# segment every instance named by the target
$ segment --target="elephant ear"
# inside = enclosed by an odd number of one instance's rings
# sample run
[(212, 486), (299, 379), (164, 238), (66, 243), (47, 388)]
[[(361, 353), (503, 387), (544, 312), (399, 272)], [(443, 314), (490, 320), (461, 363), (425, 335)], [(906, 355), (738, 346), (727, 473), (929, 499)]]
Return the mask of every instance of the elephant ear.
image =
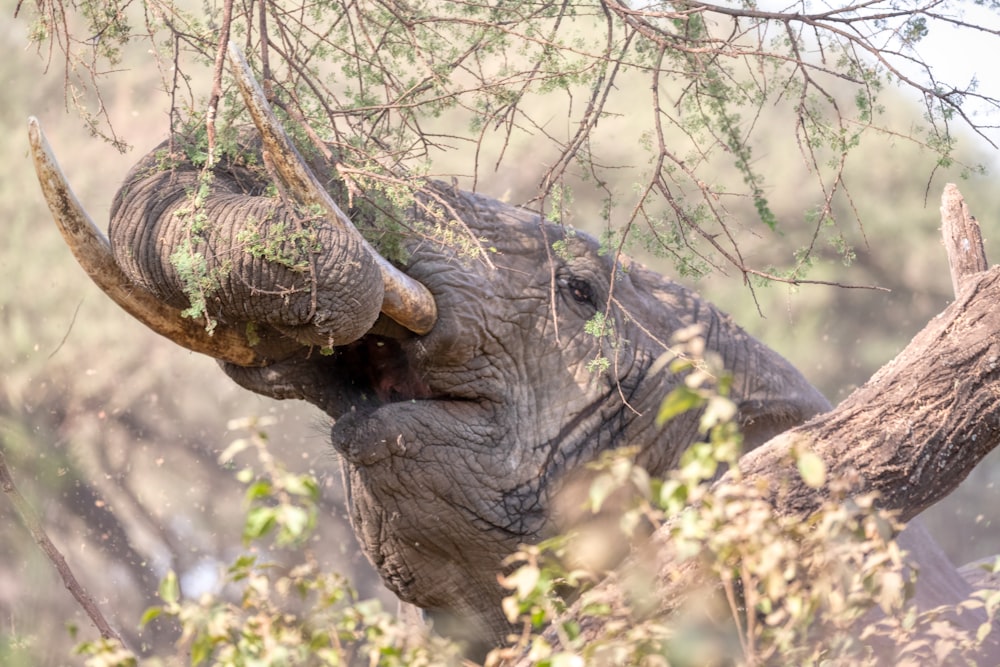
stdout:
[(715, 352), (732, 375), (731, 396), (738, 408), (738, 418), (744, 434), (744, 447), (748, 451), (762, 444), (774, 436), (832, 409), (830, 403), (794, 366), (778, 353), (748, 334), (727, 315), (693, 291), (648, 270), (635, 268), (632, 272), (633, 279), (657, 301), (664, 319), (657, 323), (660, 331), (673, 331), (693, 327), (701, 328), (706, 349)]
[[(156, 331), (183, 346), (239, 366), (263, 366), (295, 355), (304, 347), (341, 345), (357, 339), (369, 331), (380, 312), (417, 335), (429, 332), (436, 320), (436, 305), (430, 293), (375, 252), (331, 198), (296, 151), (275, 118), (241, 54), (231, 46), (232, 66), (263, 140), (264, 150), (293, 202), (282, 205), (248, 191), (231, 170), (216, 167), (214, 178), (204, 181), (191, 164), (156, 174), (158, 156), (149, 156), (136, 168), (115, 202), (112, 244), (95, 225), (69, 188), (35, 118), (29, 121), (29, 134), (38, 177), (53, 216), (79, 262), (95, 282), (125, 310)], [(315, 218), (304, 226), (300, 211), (308, 211)], [(184, 315), (205, 315), (210, 325), (188, 318)], [(255, 236), (261, 240), (256, 252), (251, 247)]]

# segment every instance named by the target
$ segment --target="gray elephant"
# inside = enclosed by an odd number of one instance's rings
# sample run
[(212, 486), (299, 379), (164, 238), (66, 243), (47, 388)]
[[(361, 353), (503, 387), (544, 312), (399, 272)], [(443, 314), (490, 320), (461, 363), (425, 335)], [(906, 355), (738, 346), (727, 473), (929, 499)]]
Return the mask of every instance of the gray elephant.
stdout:
[[(243, 84), (262, 133), (264, 150), (294, 202), (270, 194), (261, 151), (248, 144), (242, 161), (220, 160), (210, 178), (162, 145), (140, 161), (118, 192), (112, 211), (110, 252), (65, 186), (33, 125), (39, 176), (55, 214), (80, 261), (116, 300), (147, 324), (187, 346), (220, 358), (224, 370), (240, 385), (269, 397), (302, 399), (317, 405), (332, 419), (331, 442), (340, 456), (353, 526), (384, 583), (402, 600), (423, 609), (441, 627), (487, 646), (501, 643), (511, 629), (499, 606), (503, 592), (496, 581), (504, 559), (521, 544), (535, 542), (553, 533), (554, 498), (567, 477), (603, 452), (626, 445), (639, 447), (638, 461), (655, 475), (668, 471), (697, 436), (697, 414), (684, 414), (661, 427), (654, 422), (658, 404), (682, 378), (654, 367), (676, 332), (698, 325), (708, 350), (717, 353), (733, 376), (732, 393), (749, 448), (831, 406), (796, 369), (692, 291), (638, 265), (616, 260), (588, 236), (546, 222), (538, 214), (430, 181), (407, 213), (406, 225), (416, 230), (444, 210), (461, 222), (488, 252), (470, 256), (415, 233), (404, 237), (407, 260), (396, 268), (373, 252), (332, 201), (345, 199), (329, 161), (306, 167), (244, 77)], [(248, 239), (276, 238), (280, 241), (269, 256)], [(198, 322), (179, 316), (195, 299), (202, 298)], [(961, 581), (946, 572), (941, 587), (961, 592)], [(584, 331), (596, 316), (604, 319), (604, 335)], [(184, 255), (199, 261), (193, 283)], [(606, 357), (606, 367), (594, 369), (589, 361)], [(208, 224), (192, 233), (194, 218)], [(360, 225), (366, 212), (353, 211)]]

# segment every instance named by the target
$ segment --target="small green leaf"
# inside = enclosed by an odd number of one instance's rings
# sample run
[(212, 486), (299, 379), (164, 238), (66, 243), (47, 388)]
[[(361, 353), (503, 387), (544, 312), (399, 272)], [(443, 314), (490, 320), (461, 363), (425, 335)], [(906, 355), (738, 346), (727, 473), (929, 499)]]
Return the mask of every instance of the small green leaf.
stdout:
[(685, 385), (681, 385), (672, 390), (662, 402), (656, 417), (656, 424), (659, 428), (674, 417), (690, 410), (700, 408), (705, 402), (705, 398), (697, 391)]
[(738, 409), (735, 403), (731, 400), (722, 396), (712, 396), (708, 399), (706, 408), (701, 417), (700, 424), (701, 432), (706, 433), (714, 427), (720, 424), (728, 422), (735, 418)]
[(800, 474), (804, 482), (812, 488), (820, 488), (825, 484), (826, 478), (826, 467), (821, 457), (811, 451), (803, 451), (798, 455), (797, 466)]
[(166, 604), (175, 604), (179, 599), (179, 583), (175, 572), (170, 570), (159, 584), (159, 596)]
[(272, 487), (269, 481), (265, 480), (259, 480), (248, 486), (245, 497), (247, 502), (270, 496)]
[(145, 627), (150, 622), (160, 616), (163, 612), (163, 608), (158, 606), (147, 608), (140, 620), (140, 628)]
[(199, 665), (206, 661), (211, 657), (212, 649), (212, 638), (204, 634), (198, 634), (191, 646), (191, 665)]
[(283, 539), (280, 541), (286, 543), (293, 542), (304, 535), (310, 524), (310, 520), (309, 513), (302, 508), (292, 505), (282, 505), (278, 517), (279, 523), (282, 525)]
[(248, 512), (243, 531), (243, 537), (244, 541), (249, 541), (260, 538), (264, 536), (273, 529), (276, 523), (275, 510), (270, 507), (257, 507), (252, 509)]
[(315, 478), (309, 475), (300, 475), (288, 474), (283, 481), (285, 491), (293, 495), (306, 497), (317, 501), (319, 497), (319, 488)]
[(621, 483), (609, 474), (601, 474), (594, 479), (590, 486), (588, 497), (588, 506), (590, 510), (596, 514), (600, 511), (604, 503), (611, 494), (617, 489), (621, 487)]

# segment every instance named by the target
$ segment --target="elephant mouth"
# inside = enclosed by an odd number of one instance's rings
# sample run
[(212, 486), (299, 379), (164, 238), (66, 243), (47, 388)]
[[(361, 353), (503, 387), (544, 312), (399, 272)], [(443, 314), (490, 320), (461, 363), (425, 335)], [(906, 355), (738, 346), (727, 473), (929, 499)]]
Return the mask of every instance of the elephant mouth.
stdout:
[(415, 400), (448, 398), (431, 389), (416, 369), (402, 341), (392, 338), (369, 334), (351, 344), (338, 348), (339, 364), (345, 377), (352, 378), (356, 404), (351, 406), (355, 411), (365, 407), (374, 408), (388, 404)]
[[(347, 381), (346, 390), (329, 414), (334, 417), (331, 433), (331, 445), (354, 469), (374, 466), (393, 456), (406, 456), (408, 449), (402, 433), (407, 431), (406, 404), (421, 401), (451, 400), (449, 396), (433, 390), (421, 377), (412, 361), (405, 341), (369, 334), (354, 342), (336, 349), (333, 371), (339, 379)], [(415, 452), (415, 440), (409, 443), (409, 454)]]

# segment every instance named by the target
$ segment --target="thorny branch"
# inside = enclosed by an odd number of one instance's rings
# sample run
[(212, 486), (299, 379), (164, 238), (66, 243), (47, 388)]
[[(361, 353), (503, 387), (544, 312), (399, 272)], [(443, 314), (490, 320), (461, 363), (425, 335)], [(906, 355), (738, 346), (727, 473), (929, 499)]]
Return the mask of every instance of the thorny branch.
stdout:
[[(978, 90), (975, 82), (942, 82), (920, 51), (922, 38), (932, 31), (955, 28), (1000, 39), (1000, 28), (964, 16), (969, 4), (955, 0), (869, 0), (833, 6), (800, 0), (777, 12), (760, 9), (753, 3), (721, 4), (680, 0), (645, 5), (611, 0), (485, 2), (480, 0), (422, 3), (350, 0), (319, 6), (284, 0), (224, 4), (221, 14), (198, 17), (162, 0), (145, 0), (144, 32), (175, 81), (169, 83), (171, 115), (206, 128), (209, 158), (214, 157), (216, 107), (230, 108), (226, 121), (234, 119), (239, 106), (222, 74), (217, 54), (228, 35), (239, 35), (247, 53), (256, 53), (271, 103), (282, 110), (303, 141), (324, 153), (331, 150), (346, 169), (371, 172), (388, 183), (403, 179), (417, 190), (431, 174), (425, 165), (457, 146), (470, 146), (473, 162), (465, 171), (473, 189), (483, 182), (481, 172), (530, 154), (544, 173), (535, 192), (522, 197), (544, 209), (563, 205), (554, 194), (584, 179), (605, 195), (600, 220), (607, 230), (609, 252), (641, 246), (674, 259), (681, 274), (731, 266), (742, 276), (802, 284), (828, 224), (841, 209), (859, 217), (844, 177), (848, 157), (863, 132), (894, 132), (879, 119), (881, 91), (896, 84), (918, 95), (925, 107), (927, 132), (904, 137), (938, 151), (943, 163), (954, 160), (954, 125), (959, 122), (995, 146), (995, 135), (982, 112), (1000, 112), (1000, 99)], [(126, 9), (136, 0), (114, 0), (82, 30), (72, 29), (79, 19), (62, 0), (37, 0), (40, 42), (63, 52), (67, 81), (89, 79), (93, 90), (106, 72), (100, 63), (116, 65), (132, 40)], [(819, 193), (816, 210), (806, 221), (779, 220), (766, 201), (771, 185), (755, 154), (757, 120), (781, 103), (791, 108), (795, 120), (791, 132)], [(795, 228), (804, 239), (794, 264), (783, 271), (749, 264), (738, 241), (745, 233), (766, 234)], [(182, 104), (177, 87), (191, 84), (193, 69), (215, 62), (207, 107), (192, 92)], [(628, 119), (631, 156), (620, 158), (617, 119)], [(652, 104), (640, 109), (622, 92), (652, 87)], [(734, 223), (748, 205), (757, 212), (757, 221)], [(102, 103), (94, 127), (110, 122)], [(609, 184), (632, 180), (631, 188)], [(552, 219), (569, 219), (555, 209)]]

